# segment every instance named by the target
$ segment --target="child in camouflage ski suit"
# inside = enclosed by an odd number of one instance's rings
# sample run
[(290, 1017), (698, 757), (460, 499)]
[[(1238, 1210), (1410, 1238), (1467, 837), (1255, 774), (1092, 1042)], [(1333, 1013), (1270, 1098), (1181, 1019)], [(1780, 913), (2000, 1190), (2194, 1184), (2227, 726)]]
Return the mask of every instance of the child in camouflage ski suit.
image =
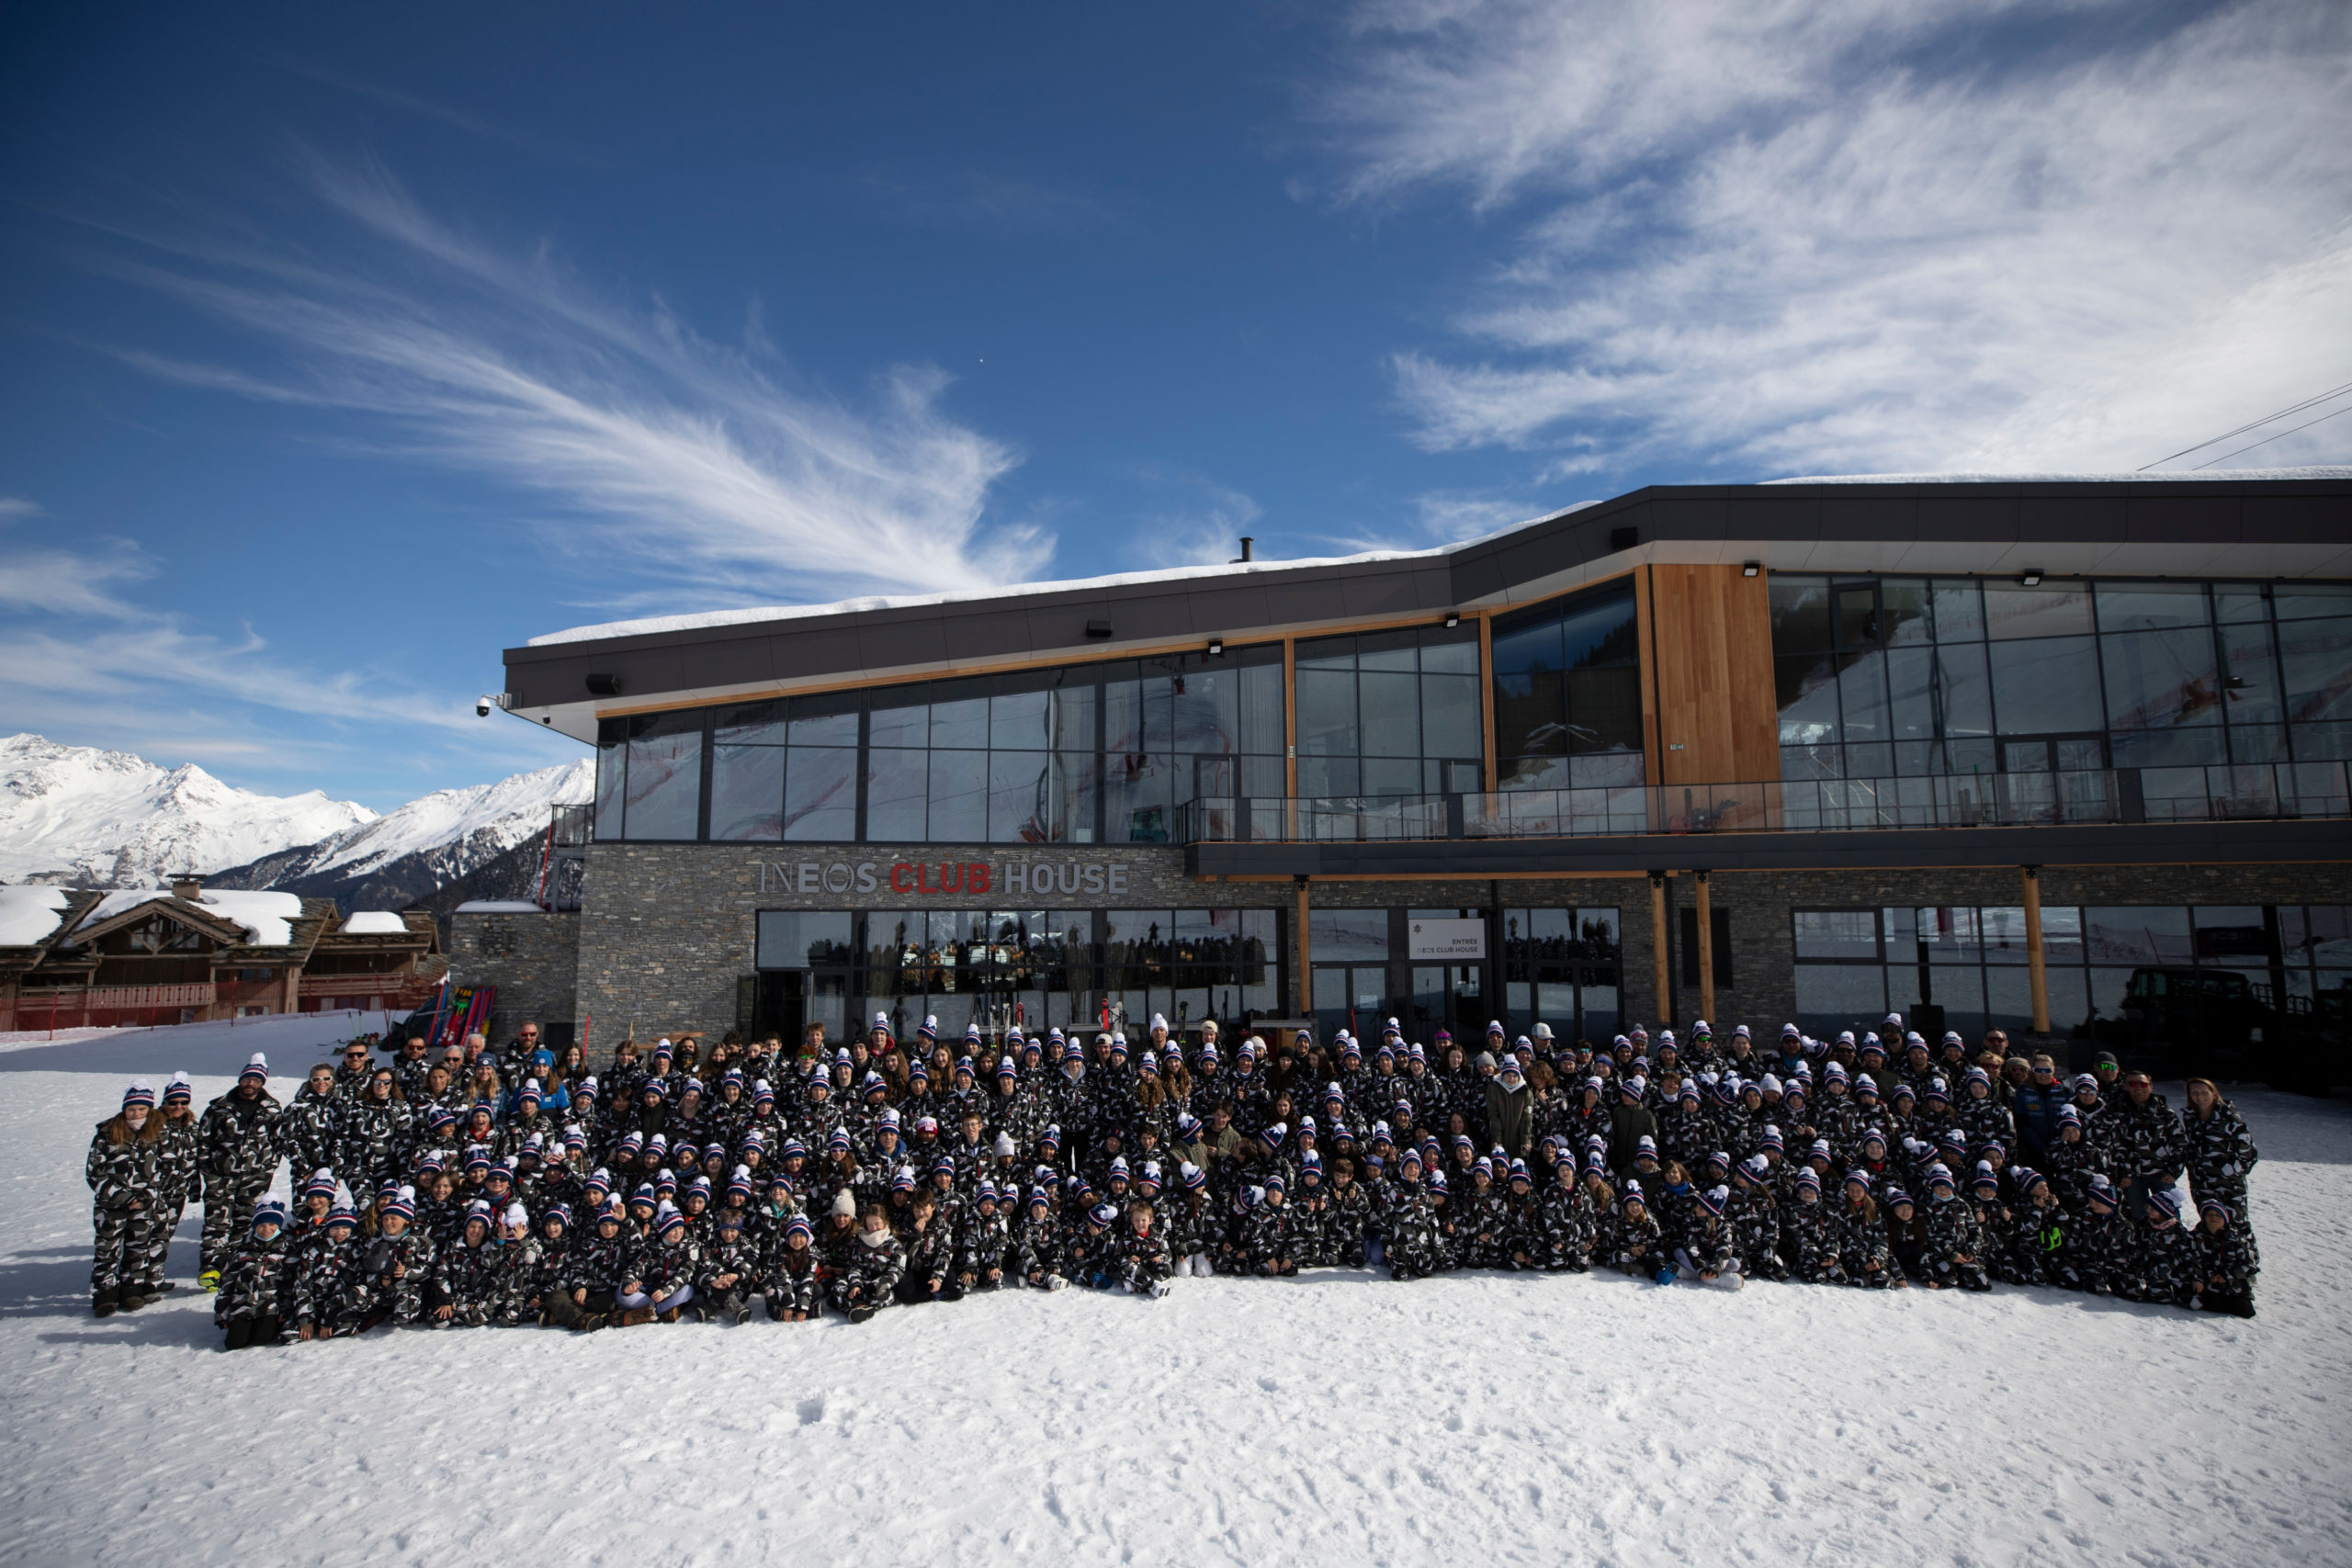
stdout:
[(156, 1112), (154, 1089), (143, 1080), (134, 1080), (125, 1090), (118, 1114), (96, 1127), (85, 1164), (85, 1179), (93, 1195), (95, 1242), (91, 1282), (94, 1314), (106, 1317), (120, 1307), (134, 1311), (146, 1303), (141, 1289), (150, 1253), (149, 1235), (164, 1179), (166, 1150), (164, 1123)]

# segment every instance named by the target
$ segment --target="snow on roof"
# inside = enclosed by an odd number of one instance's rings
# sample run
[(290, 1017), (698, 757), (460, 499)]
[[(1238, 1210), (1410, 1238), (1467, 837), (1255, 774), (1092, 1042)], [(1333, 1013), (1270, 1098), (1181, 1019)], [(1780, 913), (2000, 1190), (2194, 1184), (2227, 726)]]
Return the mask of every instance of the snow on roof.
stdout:
[(405, 935), (408, 928), (399, 913), (384, 910), (355, 910), (343, 923), (341, 929), (344, 933), (357, 935)]
[[(256, 946), (286, 946), (291, 942), (290, 921), (301, 914), (301, 899), (294, 894), (274, 891), (208, 890), (198, 894), (198, 904), (244, 929), (248, 943)], [(107, 893), (82, 921), (83, 926), (96, 924), (146, 903), (170, 897), (168, 891), (156, 889), (125, 889)]]
[(540, 905), (529, 901), (511, 900), (474, 900), (462, 903), (457, 907), (455, 913), (544, 913)]
[(1804, 476), (1761, 481), (1770, 485), (1818, 484), (2037, 483), (2094, 483), (2164, 481), (2213, 481), (2352, 479), (2352, 466), (2309, 466), (2298, 468), (2253, 469), (2211, 469), (2192, 471), (2001, 472), (1962, 472)]
[(1601, 503), (1590, 499), (1464, 540), (1416, 550), (1377, 549), (1346, 556), (1255, 560), (1112, 574), (1092, 578), (993, 586), (982, 589), (917, 595), (859, 597), (819, 604), (751, 607), (650, 617), (570, 628), (528, 639), (532, 647), (775, 621), (990, 600), (1030, 593), (1093, 591), (1149, 583), (1241, 577), (1256, 573), (1404, 560), (1439, 558), (1540, 522), (1550, 521)]
[(52, 886), (0, 886), (0, 946), (26, 946), (37, 943), (55, 929), (71, 899), (68, 891)]

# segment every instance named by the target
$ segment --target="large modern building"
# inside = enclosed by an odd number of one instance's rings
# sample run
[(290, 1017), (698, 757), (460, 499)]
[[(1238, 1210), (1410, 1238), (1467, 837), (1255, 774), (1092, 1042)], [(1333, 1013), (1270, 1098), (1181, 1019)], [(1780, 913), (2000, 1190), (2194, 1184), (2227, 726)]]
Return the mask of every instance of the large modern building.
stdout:
[[(1323, 561), (1273, 561), (938, 596), (679, 616), (564, 631), (505, 651), (505, 708), (596, 747), (599, 766), (571, 1000), (600, 1041), (628, 1031), (894, 1020), (1042, 1023), (1313, 1016), (1326, 1030), (1398, 1017), (1411, 1038), (1534, 1024), (1603, 1040), (1638, 1019), (1846, 1028), (1898, 1009), (1932, 1032), (2178, 1030), (2184, 1005), (2254, 1019), (2324, 1014), (2352, 973), (2352, 476), (1841, 482), (1648, 488), (1454, 547)], [(466, 931), (457, 960), (549, 938)]]

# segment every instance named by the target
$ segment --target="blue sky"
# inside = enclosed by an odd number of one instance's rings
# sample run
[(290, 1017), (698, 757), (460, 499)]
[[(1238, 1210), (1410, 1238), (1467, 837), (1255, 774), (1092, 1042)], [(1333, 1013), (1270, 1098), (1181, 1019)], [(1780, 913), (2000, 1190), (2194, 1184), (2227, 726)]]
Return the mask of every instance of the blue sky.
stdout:
[(2335, 389), (2340, 394), (2167, 464), (2243, 467), (2352, 459), (2352, 11), (2336, 4), (1859, 3), (1545, 6), (1491, 0), (1380, 0), (1352, 6), (816, 6), (13, 10), (0, 39), (0, 728), (121, 748), (277, 793), (315, 786), (378, 807), (576, 754), (512, 720), (472, 716), (505, 646), (558, 627), (633, 615), (957, 587), (1226, 558), (1244, 531), (1271, 557), (1438, 543), (1644, 483), (1840, 472), (2125, 470)]

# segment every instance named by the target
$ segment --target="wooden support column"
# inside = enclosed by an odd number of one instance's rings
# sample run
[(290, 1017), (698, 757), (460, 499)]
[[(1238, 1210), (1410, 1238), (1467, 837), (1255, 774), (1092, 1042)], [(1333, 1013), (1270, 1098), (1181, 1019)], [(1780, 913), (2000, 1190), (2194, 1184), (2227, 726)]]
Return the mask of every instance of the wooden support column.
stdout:
[(1655, 989), (1655, 1021), (1662, 1026), (1673, 1021), (1673, 1012), (1668, 949), (1666, 886), (1667, 872), (1655, 871), (1650, 874)]
[(1297, 1017), (1304, 1019), (1312, 1016), (1312, 992), (1309, 927), (1310, 886), (1307, 876), (1300, 875), (1295, 878), (1295, 916), (1298, 972), (1295, 986)]
[(2021, 866), (2030, 998), (2033, 1030), (2038, 1035), (2049, 1033), (2051, 1028), (2043, 936), (2037, 866)]
[(1715, 1013), (1709, 872), (1701, 870), (1696, 873), (1695, 915), (1696, 919), (1701, 1014), (1712, 1026)]

